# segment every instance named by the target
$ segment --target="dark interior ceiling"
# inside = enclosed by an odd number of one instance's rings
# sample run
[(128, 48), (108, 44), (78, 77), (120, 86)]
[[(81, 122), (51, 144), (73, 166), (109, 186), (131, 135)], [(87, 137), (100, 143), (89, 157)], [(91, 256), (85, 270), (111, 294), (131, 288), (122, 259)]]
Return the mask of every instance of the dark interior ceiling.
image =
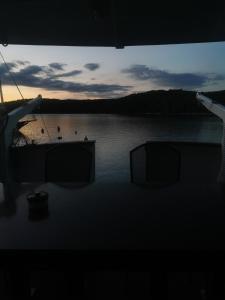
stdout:
[(121, 0), (76, 0), (72, 1), (66, 0), (5, 0), (1, 2), (0, 25), (0, 44), (54, 45), (99, 46), (111, 46), (119, 48), (124, 46), (137, 45), (172, 44), (179, 43), (202, 42), (225, 41), (225, 1), (179, 0), (181, 1)]

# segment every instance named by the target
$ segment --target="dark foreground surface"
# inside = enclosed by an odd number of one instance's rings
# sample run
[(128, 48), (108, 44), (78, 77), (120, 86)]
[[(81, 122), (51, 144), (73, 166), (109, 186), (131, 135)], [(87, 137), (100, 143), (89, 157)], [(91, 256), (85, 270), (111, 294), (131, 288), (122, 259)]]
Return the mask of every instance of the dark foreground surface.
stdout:
[(104, 250), (172, 251), (207, 251), (224, 250), (225, 232), (225, 205), (222, 192), (217, 184), (181, 184), (152, 190), (127, 183), (107, 183), (97, 182), (88, 186), (69, 190), (49, 184), (43, 185), (39, 188), (49, 192), (48, 209), (48, 216), (38, 220), (30, 215), (28, 201), (24, 195), (18, 198), (9, 208), (5, 208), (5, 215), (0, 218), (1, 233), (0, 244), (1, 249), (58, 250), (82, 251), (97, 250)]
[[(87, 187), (66, 191), (60, 187), (56, 187), (50, 184), (38, 187), (49, 192), (49, 198), (48, 205), (49, 215), (42, 220), (32, 219), (29, 215), (28, 203), (24, 195), (19, 198), (10, 209), (11, 213), (7, 216), (2, 216), (0, 223), (1, 229), (1, 255), (2, 293), (15, 297), (31, 294), (41, 297), (51, 297), (57, 295), (79, 297), (78, 299), (91, 299), (95, 296), (99, 299), (110, 299), (131, 297), (133, 295), (147, 299), (202, 299), (223, 299), (224, 291), (225, 206), (223, 192), (218, 185), (184, 185), (177, 188), (176, 185), (159, 190), (147, 190), (131, 184), (109, 184), (95, 183)], [(204, 293), (208, 298), (202, 298)]]
[[(97, 178), (95, 182), (87, 186), (57, 185), (49, 183), (35, 186), (35, 190), (48, 192), (48, 200), (38, 214), (33, 214), (27, 198), (27, 191), (31, 192), (33, 187), (23, 184), (25, 191), (13, 201), (2, 198), (0, 209), (0, 231), (1, 276), (0, 280), (5, 297), (15, 297), (36, 294), (36, 297), (71, 296), (81, 299), (97, 298), (104, 299), (127, 298), (133, 295), (137, 298), (146, 299), (224, 299), (225, 203), (224, 188), (215, 181), (221, 157), (220, 147), (213, 145), (179, 144), (182, 152), (180, 181), (171, 185), (158, 188), (143, 187), (129, 182), (122, 182), (115, 177), (110, 181), (106, 178)], [(189, 150), (197, 147), (202, 150), (193, 152)], [(189, 155), (184, 155), (187, 151), (187, 146)]]

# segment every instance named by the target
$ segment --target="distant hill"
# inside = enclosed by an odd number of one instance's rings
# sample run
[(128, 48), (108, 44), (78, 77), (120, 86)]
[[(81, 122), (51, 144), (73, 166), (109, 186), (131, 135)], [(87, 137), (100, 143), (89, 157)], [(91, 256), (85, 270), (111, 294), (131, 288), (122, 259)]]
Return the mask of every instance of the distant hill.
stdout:
[[(187, 114), (210, 114), (196, 99), (196, 92), (180, 90), (155, 90), (147, 92), (133, 94), (117, 99), (106, 99), (84, 100), (76, 100), (70, 99), (66, 100), (50, 99), (44, 99), (43, 103), (41, 106), (40, 111), (36, 111), (37, 114), (38, 112), (45, 113), (109, 113), (124, 114), (141, 114), (145, 113), (152, 114), (168, 115)], [(225, 90), (221, 91), (203, 93), (207, 96), (216, 101), (225, 103)], [(7, 110), (17, 106), (21, 104), (21, 101), (16, 101), (14, 102), (10, 102), (6, 104)]]

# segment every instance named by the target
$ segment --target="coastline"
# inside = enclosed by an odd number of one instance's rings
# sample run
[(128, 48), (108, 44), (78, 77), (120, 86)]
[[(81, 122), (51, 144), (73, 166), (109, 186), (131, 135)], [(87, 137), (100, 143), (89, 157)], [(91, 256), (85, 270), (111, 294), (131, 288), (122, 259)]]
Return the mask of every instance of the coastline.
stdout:
[[(162, 90), (154, 91), (156, 90), (142, 93), (132, 94), (121, 98), (113, 99), (78, 100), (74, 99), (66, 99), (62, 100), (58, 99), (48, 99), (44, 98), (40, 108), (35, 110), (33, 114), (113, 114), (135, 116), (141, 115), (143, 116), (160, 117), (199, 116), (197, 117), (206, 116), (213, 116), (204, 106), (200, 104), (196, 98), (196, 93), (192, 91), (177, 90), (161, 91)], [(4, 114), (26, 103), (32, 99), (25, 99), (23, 100), (19, 100), (4, 102), (4, 104), (0, 104), (0, 111)], [(225, 91), (206, 92), (205, 94), (212, 98), (216, 102), (220, 102), (224, 104), (225, 95)]]

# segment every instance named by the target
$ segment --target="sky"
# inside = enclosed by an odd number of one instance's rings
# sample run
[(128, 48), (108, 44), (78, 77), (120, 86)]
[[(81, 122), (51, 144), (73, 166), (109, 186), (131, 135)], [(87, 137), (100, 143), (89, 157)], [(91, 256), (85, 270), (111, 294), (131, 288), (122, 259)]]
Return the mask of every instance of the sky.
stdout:
[(0, 73), (5, 101), (15, 100), (21, 98), (12, 79), (12, 75), (19, 87), (24, 98), (33, 98), (40, 94), (43, 98), (76, 99), (116, 98), (133, 93), (162, 89), (179, 89), (199, 91), (212, 91), (225, 89), (225, 41), (215, 43), (205, 43), (170, 45), (144, 46), (135, 46), (118, 49), (110, 47), (76, 47), (54, 46), (28, 46), (16, 45), (0, 46), (0, 50), (8, 66), (9, 73), (0, 56)]

